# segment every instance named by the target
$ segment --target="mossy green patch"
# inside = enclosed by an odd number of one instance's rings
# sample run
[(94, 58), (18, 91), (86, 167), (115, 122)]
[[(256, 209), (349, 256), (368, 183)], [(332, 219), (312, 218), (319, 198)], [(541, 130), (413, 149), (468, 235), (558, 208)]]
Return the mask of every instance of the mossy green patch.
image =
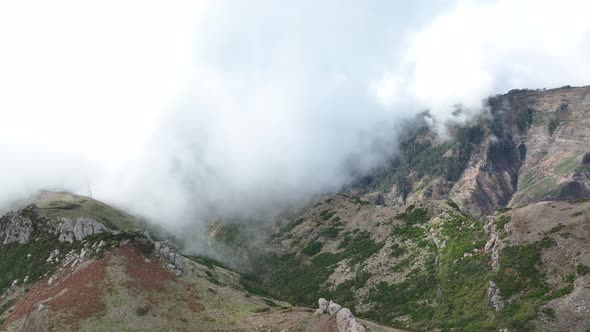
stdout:
[(321, 249), (323, 245), (323, 243), (318, 241), (311, 241), (301, 252), (308, 256), (313, 256), (321, 251)]
[(56, 194), (47, 197), (36, 202), (35, 205), (40, 208), (45, 215), (49, 218), (55, 218), (59, 217), (74, 218), (82, 217), (91, 218), (103, 224), (108, 228), (112, 230), (134, 230), (142, 228), (143, 222), (136, 217), (112, 207), (99, 201), (86, 197), (68, 194)]

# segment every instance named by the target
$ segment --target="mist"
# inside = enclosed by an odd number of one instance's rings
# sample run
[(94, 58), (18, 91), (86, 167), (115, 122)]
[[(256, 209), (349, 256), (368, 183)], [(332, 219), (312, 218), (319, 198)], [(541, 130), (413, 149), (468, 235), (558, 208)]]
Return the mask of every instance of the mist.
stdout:
[[(429, 109), (433, 127), (442, 137), (449, 122), (465, 123), (484, 109), (486, 96), (516, 88), (539, 88), (588, 84), (590, 69), (590, 23), (585, 16), (590, 8), (586, 1), (559, 1), (517, 1), (366, 1), (280, 2), (272, 1), (223, 1), (173, 2), (165, 7), (151, 2), (131, 1), (108, 1), (90, 5), (72, 1), (0, 3), (0, 115), (0, 205), (44, 189), (68, 190), (86, 195), (89, 186), (96, 198), (146, 216), (172, 230), (203, 224), (218, 218), (259, 218), (296, 203), (304, 202), (315, 194), (334, 191), (396, 154), (399, 134), (410, 118)], [(464, 113), (452, 115), (456, 105), (463, 105)]]

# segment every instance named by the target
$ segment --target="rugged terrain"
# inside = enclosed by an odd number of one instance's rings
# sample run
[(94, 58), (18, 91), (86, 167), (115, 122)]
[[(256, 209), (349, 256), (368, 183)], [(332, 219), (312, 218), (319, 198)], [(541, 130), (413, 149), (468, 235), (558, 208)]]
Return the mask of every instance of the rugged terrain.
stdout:
[[(293, 307), (288, 303), (270, 298), (241, 275), (216, 261), (203, 257), (181, 255), (175, 245), (168, 241), (154, 240), (144, 229), (148, 226), (135, 217), (90, 198), (64, 193), (44, 193), (22, 204), (27, 205), (0, 218), (0, 330), (15, 331), (99, 331), (126, 330), (149, 331), (173, 330), (188, 331), (278, 331), (287, 330), (310, 331), (363, 331), (364, 326), (348, 311), (344, 310), (339, 314), (314, 314), (313, 308)], [(362, 322), (376, 331), (394, 331), (369, 322)], [(362, 326), (360, 330), (346, 327), (354, 323)]]
[(357, 315), (391, 326), (412, 330), (520, 331), (535, 330), (560, 331), (587, 331), (590, 327), (590, 247), (590, 111), (590, 87), (548, 90), (517, 90), (488, 99), (488, 112), (466, 125), (451, 125), (449, 139), (441, 139), (417, 119), (417, 129), (408, 132), (401, 143), (401, 155), (358, 181), (342, 193), (320, 196), (308, 206), (276, 220), (277, 226), (268, 230), (268, 239), (257, 242), (238, 224), (213, 224), (210, 233), (213, 245), (226, 254), (234, 248), (232, 263), (253, 274), (262, 287), (275, 297), (302, 305), (310, 305), (319, 296), (330, 298), (352, 309)]
[(316, 331), (393, 330), (383, 326), (414, 331), (590, 331), (590, 87), (564, 87), (550, 90), (515, 90), (488, 99), (486, 112), (466, 124), (449, 124), (449, 138), (442, 138), (427, 128), (427, 111), (414, 121), (402, 138), (398, 156), (337, 193), (316, 196), (311, 203), (257, 224), (223, 221), (212, 223), (208, 229), (210, 255), (217, 259), (184, 255), (171, 241), (162, 241), (147, 222), (90, 198), (63, 193), (43, 193), (0, 218), (0, 328), (10, 330), (127, 330)]

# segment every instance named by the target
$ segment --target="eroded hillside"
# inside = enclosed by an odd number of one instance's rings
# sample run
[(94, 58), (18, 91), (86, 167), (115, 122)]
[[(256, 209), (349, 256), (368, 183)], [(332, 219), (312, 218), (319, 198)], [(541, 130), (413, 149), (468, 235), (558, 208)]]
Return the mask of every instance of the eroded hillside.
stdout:
[[(281, 331), (286, 330), (309, 331), (348, 331), (347, 326), (357, 326), (356, 332), (367, 331), (349, 311), (334, 311), (329, 314), (314, 314), (313, 308), (295, 307), (284, 301), (275, 300), (242, 275), (209, 258), (194, 256), (183, 256), (172, 242), (154, 240), (145, 229), (146, 225), (137, 223), (137, 218), (90, 198), (64, 193), (49, 193), (45, 192), (22, 209), (8, 213), (0, 218), (0, 329), (10, 331), (84, 331), (129, 330), (154, 331), (168, 330), (189, 331)], [(395, 331), (369, 322), (363, 322), (376, 331)]]
[(517, 90), (488, 99), (489, 113), (466, 126), (450, 127), (450, 139), (442, 140), (426, 128), (410, 132), (403, 138), (400, 156), (360, 180), (343, 193), (319, 197), (310, 205), (275, 222), (266, 241), (251, 242), (238, 225), (214, 225), (211, 243), (226, 253), (238, 253), (244, 270), (252, 273), (260, 286), (276, 297), (296, 304), (309, 305), (319, 296), (332, 299), (351, 308), (360, 316), (391, 326), (412, 330), (521, 331), (525, 330), (582, 331), (590, 328), (589, 260), (590, 212), (590, 88), (564, 88), (549, 90)]

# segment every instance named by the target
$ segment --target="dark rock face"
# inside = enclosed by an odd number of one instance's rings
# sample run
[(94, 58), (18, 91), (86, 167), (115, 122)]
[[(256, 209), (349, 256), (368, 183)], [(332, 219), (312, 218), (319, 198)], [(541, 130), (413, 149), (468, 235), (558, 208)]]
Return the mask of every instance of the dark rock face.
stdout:
[(29, 243), (34, 237), (39, 229), (45, 227), (47, 223), (47, 221), (34, 206), (30, 206), (16, 212), (10, 212), (0, 218), (0, 244), (5, 245), (13, 243), (24, 244)]
[[(572, 182), (567, 182), (560, 185), (559, 191), (557, 196), (552, 198), (554, 200), (571, 200), (590, 197), (590, 191), (584, 184), (574, 181), (570, 181)], [(553, 197), (548, 197), (551, 198)]]
[(399, 158), (359, 180), (355, 188), (365, 193), (385, 193), (385, 204), (414, 203), (434, 199), (452, 199), (465, 211), (477, 217), (484, 217), (501, 208), (518, 206), (547, 199), (567, 199), (577, 196), (586, 197), (590, 186), (590, 153), (587, 148), (590, 141), (590, 87), (544, 90), (514, 90), (504, 95), (495, 96), (488, 99), (489, 117), (481, 118), (464, 127), (458, 126), (449, 129), (450, 140), (443, 140), (425, 127), (413, 134), (405, 135), (401, 140)]

